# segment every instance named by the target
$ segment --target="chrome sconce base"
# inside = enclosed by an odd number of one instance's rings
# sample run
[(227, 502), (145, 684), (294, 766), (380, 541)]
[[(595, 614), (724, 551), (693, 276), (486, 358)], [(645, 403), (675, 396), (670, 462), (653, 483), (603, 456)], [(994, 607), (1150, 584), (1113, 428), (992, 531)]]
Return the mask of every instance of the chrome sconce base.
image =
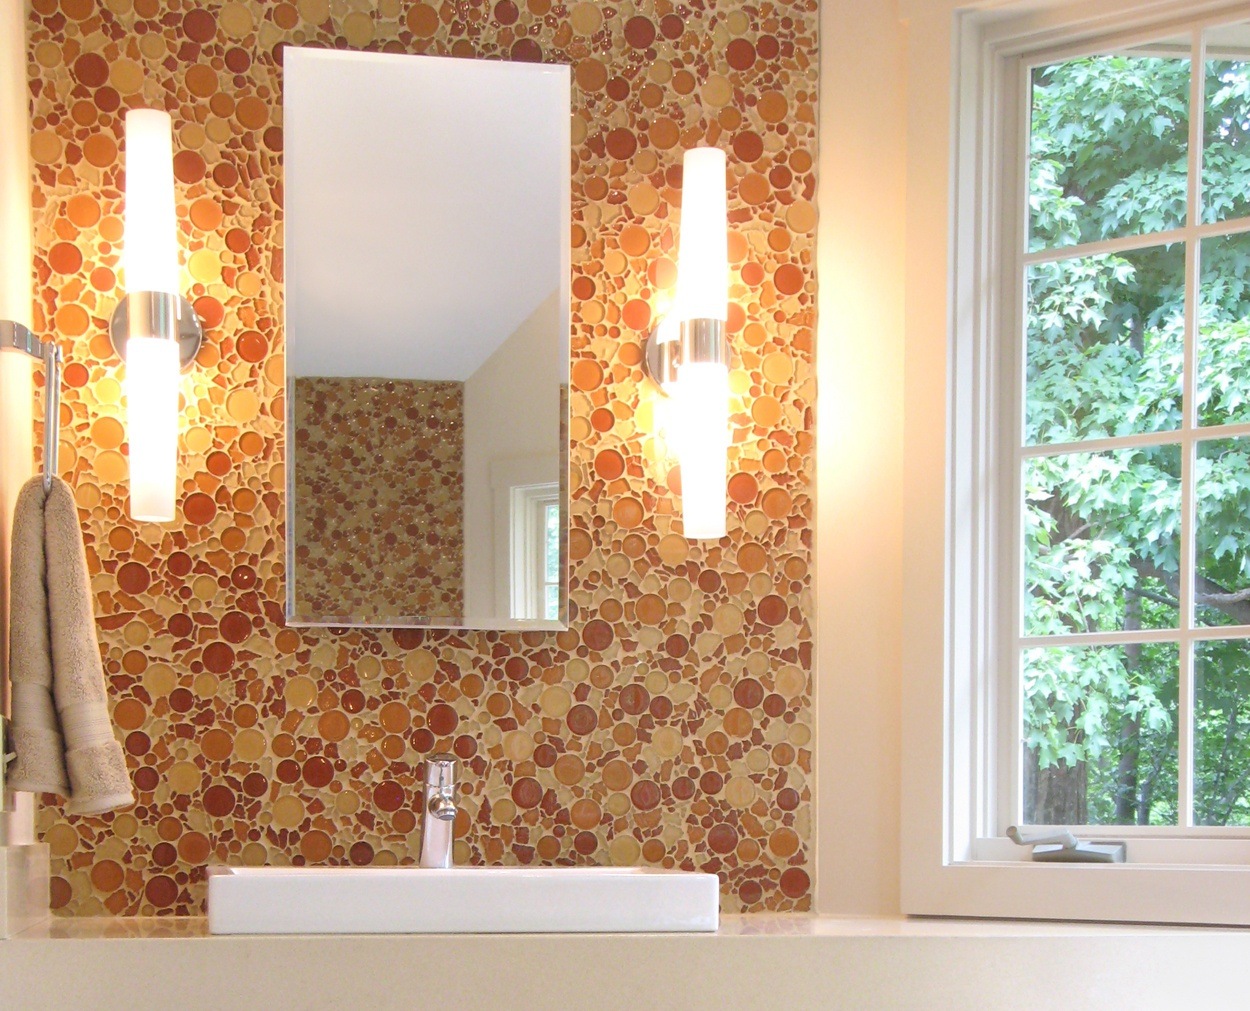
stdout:
[(660, 335), (666, 324), (662, 323), (651, 331), (644, 342), (644, 370), (667, 395), (669, 385), (676, 380), (678, 367), (685, 362), (695, 362), (731, 365), (731, 353), (728, 341), (724, 334), (725, 324), (721, 319), (697, 318), (681, 322), (677, 339), (662, 339)]
[(194, 308), (186, 298), (163, 292), (138, 291), (127, 294), (113, 312), (109, 325), (109, 335), (114, 348), (124, 360), (127, 341), (132, 335), (165, 337), (178, 340), (181, 366), (184, 371), (189, 368), (203, 342), (203, 329)]

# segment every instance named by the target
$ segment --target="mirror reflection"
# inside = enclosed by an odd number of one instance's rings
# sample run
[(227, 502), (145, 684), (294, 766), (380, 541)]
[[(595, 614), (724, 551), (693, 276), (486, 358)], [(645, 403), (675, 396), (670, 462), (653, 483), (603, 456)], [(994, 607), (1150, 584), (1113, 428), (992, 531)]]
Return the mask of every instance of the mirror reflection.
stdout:
[(567, 383), (569, 315), (569, 75), (566, 67), (371, 53), (286, 49), (284, 67), (288, 498), (288, 621), (293, 624), (408, 626), (495, 629), (564, 628), (567, 620)]

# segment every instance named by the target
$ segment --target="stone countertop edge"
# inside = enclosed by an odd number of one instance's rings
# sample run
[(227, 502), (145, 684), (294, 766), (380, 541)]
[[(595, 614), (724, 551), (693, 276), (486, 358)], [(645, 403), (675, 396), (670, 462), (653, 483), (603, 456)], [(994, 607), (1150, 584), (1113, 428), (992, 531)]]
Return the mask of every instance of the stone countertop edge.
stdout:
[[(1250, 928), (1091, 922), (930, 917), (827, 915), (811, 913), (759, 913), (751, 914), (722, 914), (718, 931), (660, 932), (407, 933), (209, 934), (207, 917), (53, 917), (14, 936), (8, 943), (113, 940), (184, 940), (207, 941), (246, 940), (263, 943), (267, 940), (301, 938), (312, 942), (347, 937), (363, 939), (432, 938), (473, 940), (517, 938), (597, 938), (620, 942), (635, 938), (667, 938), (674, 941), (740, 938), (1024, 938), (1169, 936), (1217, 933), (1250, 939)], [(0, 953), (7, 942), (0, 941)]]
[(656, 1008), (769, 1009), (1048, 1007), (1158, 1008), (1243, 1006), (1247, 990), (1243, 967), (1250, 962), (1250, 930), (1096, 924), (821, 916), (810, 914), (724, 915), (716, 933), (617, 934), (209, 935), (205, 918), (63, 918), (0, 942), (0, 1009), (19, 1011), (74, 1007), (130, 1011), (233, 1008), (385, 1011), (449, 1005), (461, 1009), (572, 1007), (632, 1011)]

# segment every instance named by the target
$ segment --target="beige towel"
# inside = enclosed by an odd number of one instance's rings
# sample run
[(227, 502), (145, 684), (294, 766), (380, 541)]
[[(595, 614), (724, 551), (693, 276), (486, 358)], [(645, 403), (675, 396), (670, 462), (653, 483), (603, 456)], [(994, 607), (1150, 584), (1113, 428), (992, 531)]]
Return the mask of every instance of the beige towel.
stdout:
[[(94, 814), (132, 805), (134, 800), (122, 750), (114, 737), (94, 620), (91, 592), (76, 504), (68, 484), (54, 477), (45, 501), (41, 478), (34, 478), (21, 490), (16, 511), (13, 548), (12, 647), (14, 747), (19, 755), (10, 781), (13, 789), (62, 793), (70, 797), (69, 813)], [(41, 686), (45, 670), (51, 670), (51, 694), (61, 729), (49, 728), (47, 693)], [(27, 524), (38, 509), (42, 536), (41, 551), (30, 547), (28, 542), (40, 538)], [(32, 600), (18, 597), (19, 583), (31, 588)], [(17, 632), (18, 620), (30, 621), (30, 634)], [(42, 556), (44, 576), (28, 571)], [(61, 732), (64, 736), (64, 761), (55, 747)], [(28, 754), (23, 757), (22, 740), (26, 739)]]
[(53, 700), (53, 683), (44, 544), (44, 493), (40, 479), (27, 482), (20, 491), (15, 509), (11, 553), (11, 609), (10, 660), (13, 748), (17, 756), (9, 771), (9, 787), (17, 790), (68, 795), (70, 791), (64, 761), (64, 748)]

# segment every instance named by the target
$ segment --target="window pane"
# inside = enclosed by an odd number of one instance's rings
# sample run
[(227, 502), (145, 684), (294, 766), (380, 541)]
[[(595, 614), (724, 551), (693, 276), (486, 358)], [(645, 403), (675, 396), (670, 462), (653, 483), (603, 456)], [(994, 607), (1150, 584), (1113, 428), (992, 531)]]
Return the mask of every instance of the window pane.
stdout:
[(1237, 234), (1202, 241), (1201, 259), (1198, 396), (1199, 424), (1206, 425), (1250, 422), (1250, 234)]
[(1176, 430), (1181, 419), (1184, 317), (1184, 247), (1179, 243), (1120, 254), (1069, 259), (1030, 266), (1027, 277), (1025, 444), (1051, 444), (1147, 432)]
[(1195, 617), (1198, 625), (1217, 626), (1250, 624), (1250, 539), (1247, 534), (1250, 517), (1250, 438), (1204, 441), (1199, 443), (1195, 479), (1198, 514), (1196, 548)]
[(1177, 714), (1178, 652), (1175, 644), (1143, 644), (1121, 647), (1085, 647), (1030, 649), (1023, 652), (1023, 820), (1031, 824), (1127, 824), (1172, 825), (1177, 824)]
[(1198, 642), (1195, 654), (1195, 698), (1194, 727), (1195, 745), (1194, 790), (1195, 824), (1250, 826), (1250, 642), (1243, 640)]
[(1025, 460), (1024, 495), (1025, 634), (1033, 636), (1178, 626), (1178, 540), (1180, 505), (1180, 453), (1176, 445), (1144, 449), (1068, 454)]
[(544, 589), (545, 596), (544, 605), (544, 618), (547, 620), (559, 620), (560, 616), (559, 611), (559, 587), (556, 585), (547, 585)]
[(1250, 25), (1238, 24), (1211, 28), (1206, 35), (1207, 59), (1206, 63), (1203, 165), (1202, 178), (1204, 222), (1215, 222), (1250, 215), (1250, 153), (1247, 149), (1250, 133)]
[(1189, 74), (1189, 42), (1180, 39), (1150, 47), (1150, 55), (1119, 54), (1093, 56), (1037, 68), (1032, 73), (1030, 160), (1030, 249), (1052, 248), (1179, 227), (1186, 219)]
[(551, 504), (545, 507), (545, 540), (544, 553), (545, 567), (544, 582), (555, 582), (559, 580), (560, 511), (557, 505)]

